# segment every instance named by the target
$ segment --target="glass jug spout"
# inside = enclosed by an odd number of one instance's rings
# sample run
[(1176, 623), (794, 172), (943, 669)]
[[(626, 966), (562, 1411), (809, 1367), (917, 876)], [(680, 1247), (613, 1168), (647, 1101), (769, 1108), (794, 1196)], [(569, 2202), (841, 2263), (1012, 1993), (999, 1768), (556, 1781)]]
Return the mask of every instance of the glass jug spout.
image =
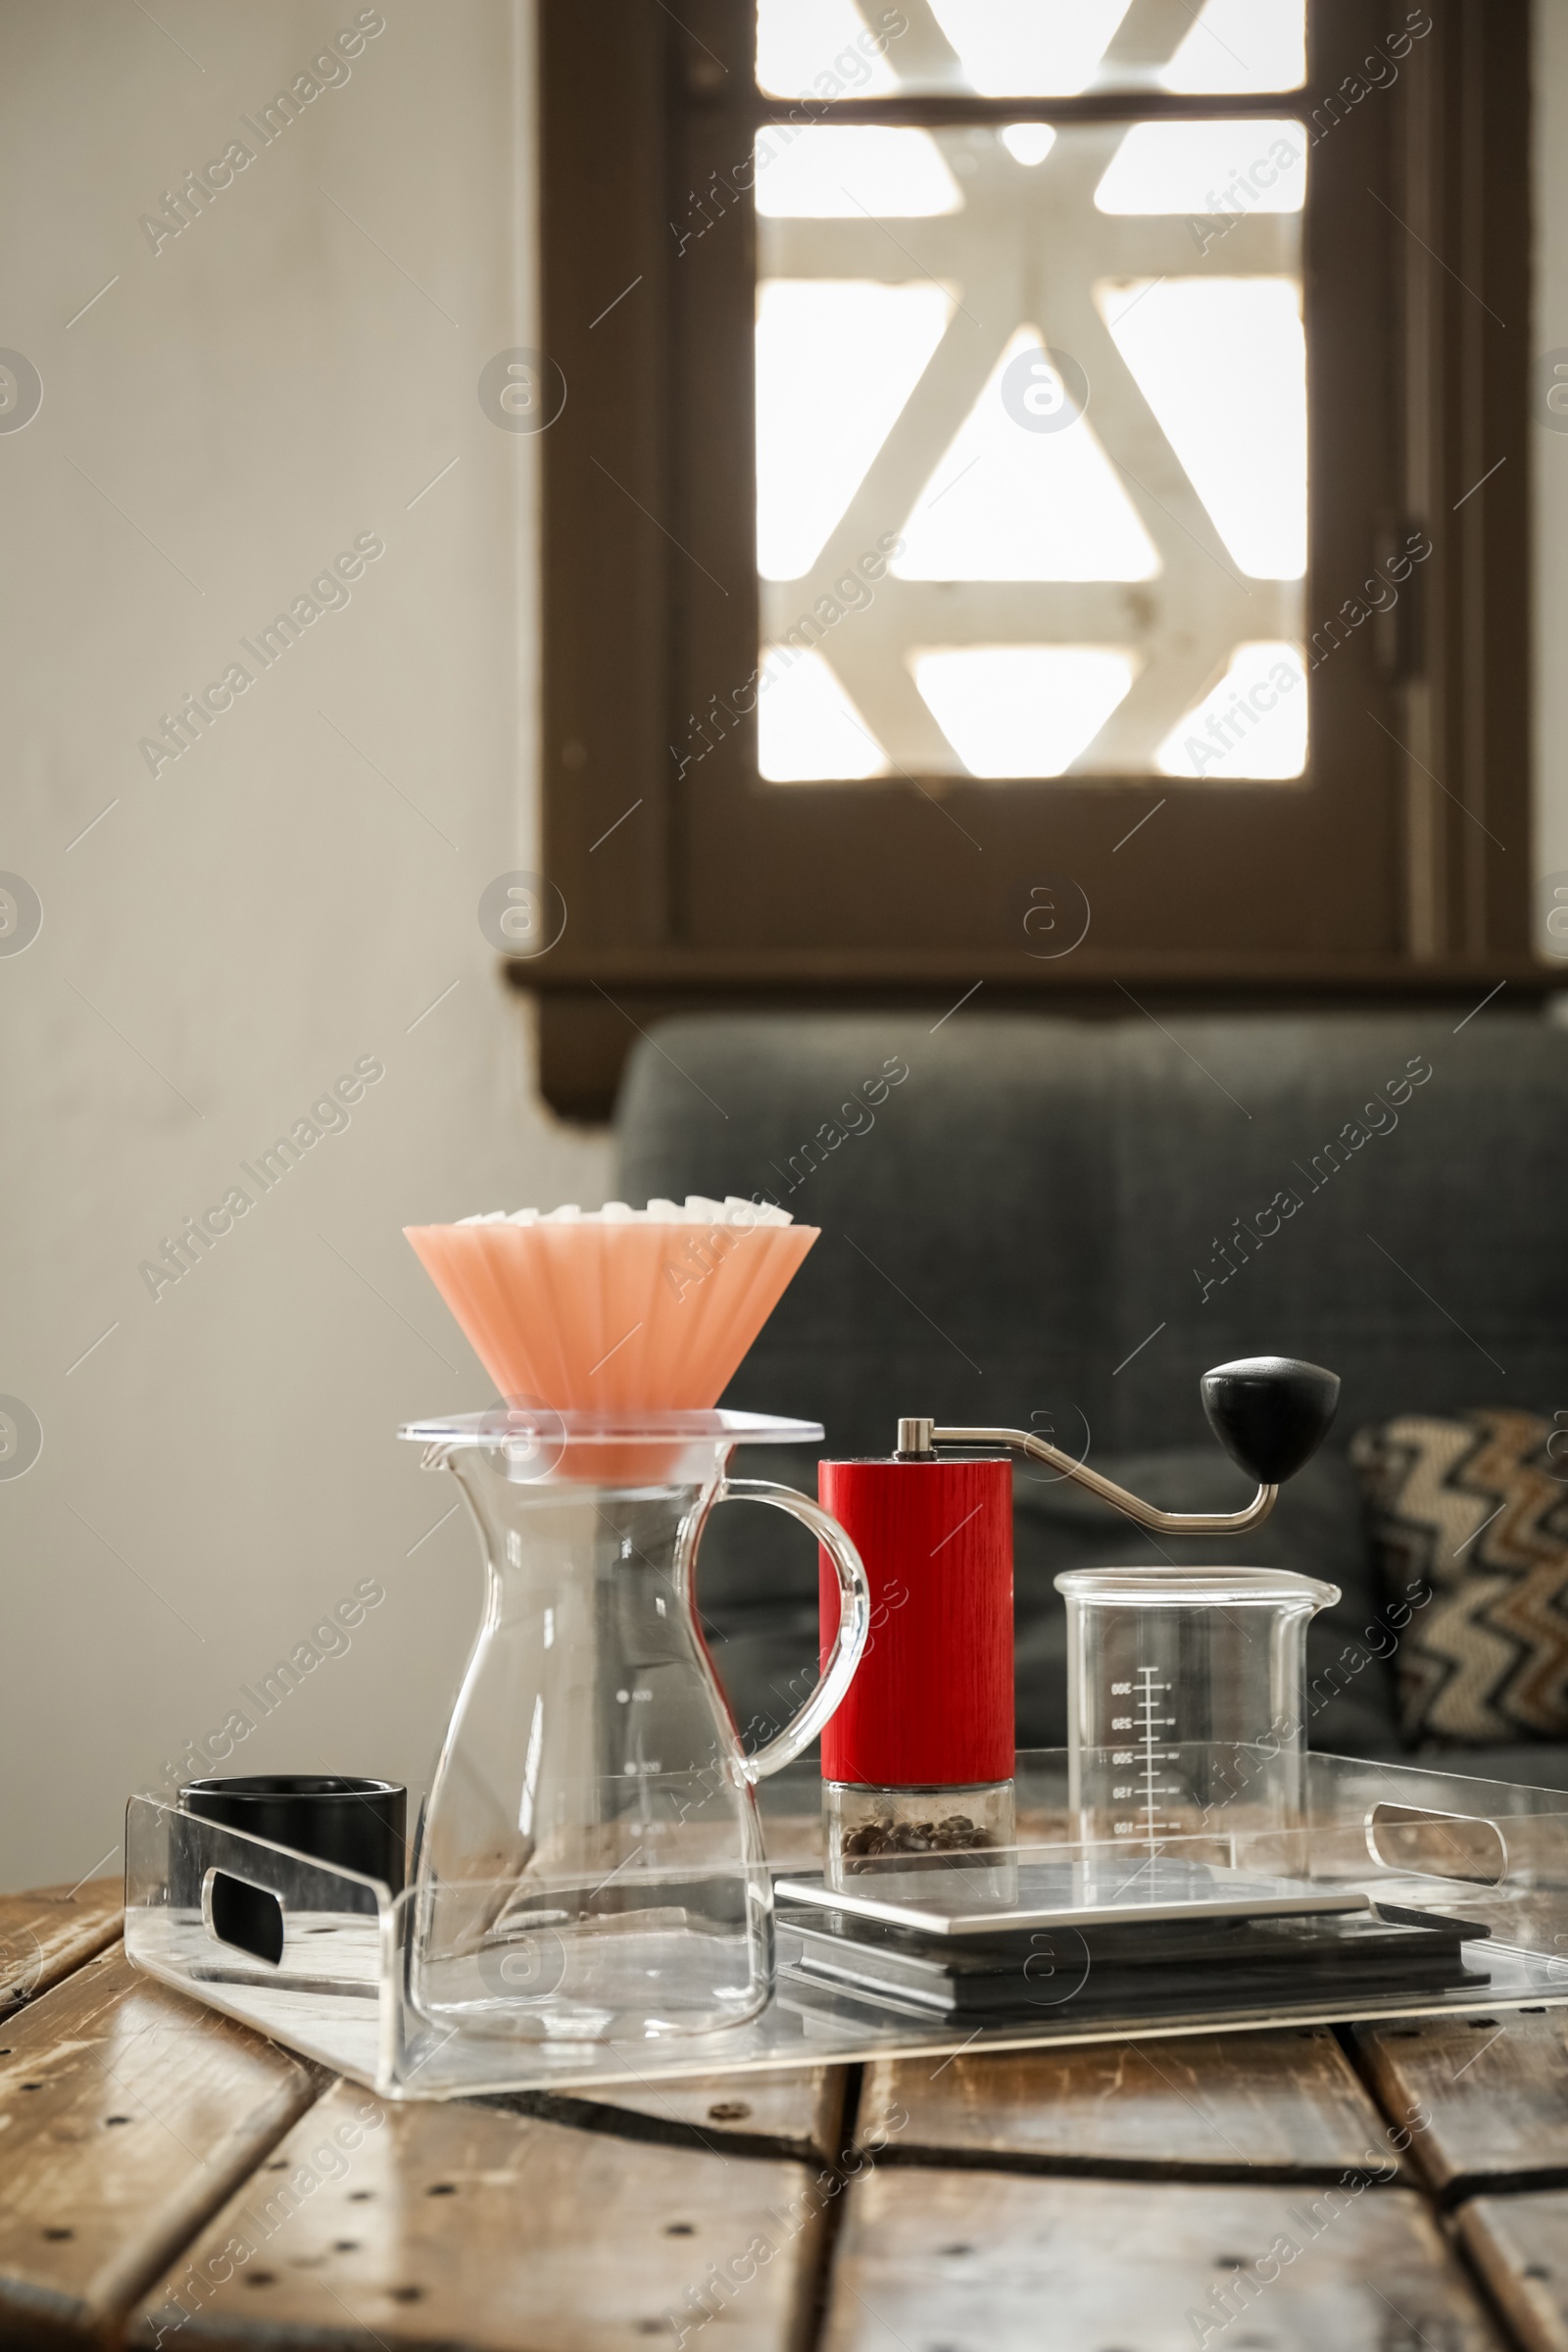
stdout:
[[(811, 1441), (813, 1427), (717, 1411), (635, 1416), (501, 1412), (407, 1430), (426, 1445), (426, 1463), (454, 1471), (479, 1530), (487, 1570), (484, 1616), (431, 1786), (416, 1861), (410, 1982), (413, 2002), (431, 2023), (484, 2035), (592, 2041), (709, 2032), (758, 2014), (773, 1988), (772, 1899), (753, 1784), (801, 1752), (840, 1701), (863, 1650), (870, 1611), (864, 1573), (851, 1541), (813, 1501), (790, 1489), (724, 1476), (735, 1444)], [(836, 1564), (844, 1595), (840, 1640), (806, 1706), (766, 1748), (746, 1756), (704, 1639), (695, 1595), (698, 1547), (710, 1511), (727, 1499), (761, 1501), (801, 1518)]]

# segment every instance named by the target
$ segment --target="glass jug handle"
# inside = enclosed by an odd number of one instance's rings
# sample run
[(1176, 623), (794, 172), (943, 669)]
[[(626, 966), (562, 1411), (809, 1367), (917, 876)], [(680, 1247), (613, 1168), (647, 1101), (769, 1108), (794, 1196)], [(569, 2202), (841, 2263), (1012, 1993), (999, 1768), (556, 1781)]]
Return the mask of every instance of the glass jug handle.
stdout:
[(833, 1517), (797, 1490), (760, 1481), (720, 1479), (712, 1494), (713, 1505), (728, 1498), (767, 1503), (794, 1517), (813, 1533), (835, 1566), (840, 1592), (839, 1625), (833, 1647), (815, 1688), (800, 1710), (775, 1738), (754, 1753), (741, 1758), (741, 1769), (747, 1782), (756, 1783), (794, 1761), (819, 1733), (846, 1694), (866, 1644), (870, 1615), (869, 1592), (865, 1572), (855, 1544)]

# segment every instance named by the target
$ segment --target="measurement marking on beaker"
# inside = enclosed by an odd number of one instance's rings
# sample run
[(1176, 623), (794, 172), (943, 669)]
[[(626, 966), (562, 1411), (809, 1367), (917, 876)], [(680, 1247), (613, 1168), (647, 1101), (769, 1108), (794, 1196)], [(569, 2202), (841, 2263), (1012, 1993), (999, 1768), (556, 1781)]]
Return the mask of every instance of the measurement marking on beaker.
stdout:
[[(1179, 1792), (1179, 1784), (1159, 1784), (1155, 1778), (1155, 1766), (1177, 1751), (1155, 1747), (1156, 1729), (1174, 1729), (1175, 1715), (1155, 1715), (1156, 1697), (1166, 1697), (1172, 1686), (1156, 1681), (1152, 1667), (1142, 1667), (1136, 1671), (1140, 1689), (1135, 1699), (1136, 1709), (1141, 1715), (1140, 1740), (1143, 1791), (1143, 1826), (1146, 1839), (1152, 1848), (1157, 1837), (1177, 1831), (1178, 1823), (1157, 1819), (1156, 1797)], [(1133, 1834), (1134, 1823), (1114, 1823), (1114, 1835)]]

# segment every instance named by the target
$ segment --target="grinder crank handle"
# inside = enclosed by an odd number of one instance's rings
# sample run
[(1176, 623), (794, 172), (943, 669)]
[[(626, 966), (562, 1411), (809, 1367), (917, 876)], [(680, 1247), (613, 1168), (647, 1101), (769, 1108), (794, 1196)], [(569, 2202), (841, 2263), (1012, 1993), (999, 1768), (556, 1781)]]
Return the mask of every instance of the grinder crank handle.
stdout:
[(1297, 1359), (1259, 1357), (1227, 1363), (1204, 1374), (1200, 1388), (1209, 1424), (1231, 1457), (1259, 1484), (1251, 1503), (1230, 1514), (1165, 1512), (1158, 1509), (1032, 1434), (1012, 1429), (937, 1427), (928, 1419), (902, 1419), (898, 1426), (898, 1455), (906, 1459), (931, 1458), (938, 1444), (992, 1445), (1014, 1448), (1047, 1463), (1152, 1532), (1176, 1535), (1241, 1534), (1260, 1525), (1272, 1510), (1280, 1486), (1305, 1464), (1327, 1434), (1337, 1407), (1341, 1383), (1333, 1373)]

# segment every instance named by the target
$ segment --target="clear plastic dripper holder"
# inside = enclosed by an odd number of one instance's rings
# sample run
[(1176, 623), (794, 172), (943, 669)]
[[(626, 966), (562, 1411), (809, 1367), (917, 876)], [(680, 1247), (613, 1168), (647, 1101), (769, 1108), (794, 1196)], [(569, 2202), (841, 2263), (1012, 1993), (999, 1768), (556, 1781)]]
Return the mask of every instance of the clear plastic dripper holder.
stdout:
[(1079, 1570), (1055, 1578), (1068, 1611), (1069, 1801), (1079, 1838), (1152, 1853), (1170, 1837), (1287, 1831), (1300, 1823), (1305, 1743), (1305, 1640), (1312, 1616), (1341, 1597), (1333, 1585), (1284, 1571), (1243, 1567)]

